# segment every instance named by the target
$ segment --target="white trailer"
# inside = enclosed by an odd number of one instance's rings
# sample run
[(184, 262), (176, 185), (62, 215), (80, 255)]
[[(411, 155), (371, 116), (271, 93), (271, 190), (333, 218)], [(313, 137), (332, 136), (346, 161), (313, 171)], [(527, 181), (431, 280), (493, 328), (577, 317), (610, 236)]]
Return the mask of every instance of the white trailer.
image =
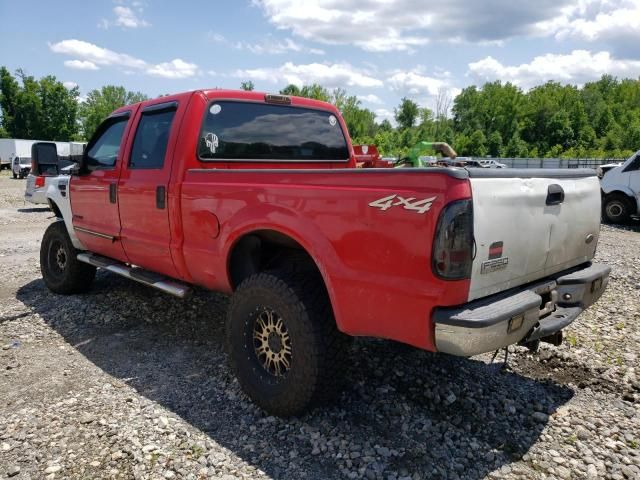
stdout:
[[(43, 140), (9, 139), (0, 139), (0, 162), (1, 168), (10, 168), (12, 160), (16, 157), (27, 158), (31, 158), (31, 146), (35, 143)], [(72, 155), (78, 155), (78, 150), (80, 147), (80, 156), (82, 152), (80, 146), (85, 144), (77, 142), (53, 142), (57, 145), (58, 156), (64, 159), (68, 159)]]

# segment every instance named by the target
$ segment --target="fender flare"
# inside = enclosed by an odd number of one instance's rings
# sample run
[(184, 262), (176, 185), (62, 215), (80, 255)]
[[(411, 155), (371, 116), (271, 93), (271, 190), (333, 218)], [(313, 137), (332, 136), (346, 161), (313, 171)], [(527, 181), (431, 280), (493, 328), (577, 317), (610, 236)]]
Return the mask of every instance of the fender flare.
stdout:
[(607, 196), (616, 193), (620, 193), (626, 195), (633, 204), (635, 208), (635, 214), (640, 210), (639, 207), (637, 198), (635, 194), (628, 186), (622, 185), (614, 185), (606, 190), (602, 189), (603, 196), (602, 201), (603, 207)]
[[(272, 230), (288, 237), (295, 241), (306, 251), (317, 267), (321, 275), (329, 296), (335, 319), (339, 329), (344, 322), (341, 313), (332, 279), (332, 275), (342, 267), (338, 255), (328, 238), (311, 222), (298, 215), (294, 210), (281, 207), (271, 207), (271, 213), (279, 213), (275, 216), (261, 215), (257, 218), (277, 218), (281, 221), (271, 222), (255, 222), (256, 216), (254, 211), (246, 210), (235, 215), (234, 224), (230, 229), (232, 233), (223, 240), (222, 252), (225, 260), (228, 286), (232, 286), (228, 267), (231, 254), (234, 247), (240, 239), (254, 232), (264, 230)], [(307, 232), (303, 235), (299, 232)]]
[[(57, 217), (62, 219), (65, 223), (67, 232), (74, 247), (79, 250), (87, 250), (80, 241), (75, 233), (72, 221), (73, 216), (71, 209), (69, 184), (71, 179), (65, 175), (54, 179), (50, 182), (45, 193), (48, 204)], [(64, 189), (59, 188), (64, 186)]]

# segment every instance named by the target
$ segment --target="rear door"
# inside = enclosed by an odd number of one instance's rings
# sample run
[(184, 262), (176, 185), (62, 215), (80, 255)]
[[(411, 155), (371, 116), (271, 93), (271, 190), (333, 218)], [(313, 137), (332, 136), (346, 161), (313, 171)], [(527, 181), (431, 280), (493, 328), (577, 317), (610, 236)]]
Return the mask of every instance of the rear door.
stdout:
[(111, 116), (99, 126), (94, 136), (87, 146), (86, 155), (86, 171), (81, 175), (73, 177), (70, 183), (70, 197), (73, 215), (73, 223), (76, 234), (87, 250), (126, 262), (127, 258), (123, 249), (120, 236), (120, 222), (118, 210), (117, 185), (120, 173), (124, 148), (127, 138), (127, 126), (137, 107)]
[(600, 190), (598, 178), (593, 171), (549, 170), (524, 170), (470, 169), (473, 200), (474, 232), (476, 247), (470, 289), (470, 299), (478, 298), (533, 281), (591, 260), (594, 256), (599, 233), (600, 219)]
[(171, 172), (173, 150), (177, 136), (177, 116), (179, 105), (177, 101), (164, 101), (160, 98), (158, 103), (146, 106), (139, 111), (134, 121), (133, 135), (128, 144), (125, 160), (118, 187), (122, 241), (130, 263), (173, 277), (177, 276), (170, 252), (170, 242), (171, 238), (168, 207), (168, 189)]

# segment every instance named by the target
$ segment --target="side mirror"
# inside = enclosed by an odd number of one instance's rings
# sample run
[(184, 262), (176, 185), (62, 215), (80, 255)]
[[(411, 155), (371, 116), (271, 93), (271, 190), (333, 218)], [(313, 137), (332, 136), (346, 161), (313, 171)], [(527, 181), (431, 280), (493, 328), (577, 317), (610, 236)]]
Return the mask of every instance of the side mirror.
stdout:
[(36, 142), (31, 146), (32, 169), (32, 173), (37, 176), (57, 176), (59, 173), (59, 160), (57, 152), (56, 144), (51, 142)]

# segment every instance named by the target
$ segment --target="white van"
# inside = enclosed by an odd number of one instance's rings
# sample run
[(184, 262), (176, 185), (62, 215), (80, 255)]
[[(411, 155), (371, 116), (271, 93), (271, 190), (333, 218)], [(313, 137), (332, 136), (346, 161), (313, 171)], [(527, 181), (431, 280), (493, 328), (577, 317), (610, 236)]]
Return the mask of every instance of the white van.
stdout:
[(639, 208), (640, 202), (640, 151), (638, 151), (621, 165), (608, 171), (603, 177), (601, 181), (601, 188), (603, 196), (603, 215), (605, 220), (610, 223), (623, 223), (629, 221), (632, 216), (636, 216), (640, 214)]
[(31, 169), (31, 157), (21, 157), (15, 156), (12, 161), (12, 170), (13, 178), (16, 179), (18, 178), (21, 179), (25, 178), (29, 173)]

